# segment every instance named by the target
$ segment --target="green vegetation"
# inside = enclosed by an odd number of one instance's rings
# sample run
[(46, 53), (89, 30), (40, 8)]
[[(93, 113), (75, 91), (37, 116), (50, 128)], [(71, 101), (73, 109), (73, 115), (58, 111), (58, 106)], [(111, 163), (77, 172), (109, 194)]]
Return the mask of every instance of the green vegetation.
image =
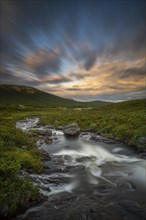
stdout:
[(104, 136), (115, 139), (123, 141), (127, 144), (137, 146), (137, 139), (142, 136), (145, 136), (146, 132), (146, 123), (145, 125), (146, 117), (146, 99), (142, 100), (136, 100), (119, 103), (109, 105), (105, 107), (98, 107), (90, 109), (84, 109), (80, 110), (72, 109), (66, 109), (68, 108), (60, 109), (48, 110), (45, 114), (45, 116), (41, 119), (39, 123), (46, 123), (56, 125), (55, 121), (58, 120), (57, 126), (61, 125), (65, 125), (73, 122), (77, 122), (82, 129), (86, 129), (91, 128), (95, 129), (98, 133)]
[(38, 190), (32, 186), (27, 177), (20, 175), (21, 170), (28, 170), (32, 169), (36, 172), (41, 172), (43, 168), (41, 161), (41, 155), (35, 146), (35, 140), (29, 135), (14, 127), (16, 122), (29, 116), (30, 117), (42, 116), (38, 124), (50, 124), (56, 127), (70, 123), (77, 122), (82, 129), (94, 129), (102, 135), (114, 139), (121, 140), (130, 145), (136, 146), (138, 137), (145, 136), (146, 126), (145, 122), (146, 120), (146, 99), (143, 100), (137, 100), (113, 104), (106, 106), (95, 107), (90, 109), (88, 108), (84, 108), (80, 109), (63, 107), (55, 108), (27, 106), (13, 105), (0, 105), (0, 111), (1, 124), (0, 133), (0, 177), (1, 175), (0, 184), (0, 211), (11, 215), (16, 213), (16, 211), (30, 201), (35, 201), (38, 197)]
[[(8, 104), (8, 105), (11, 104), (27, 105), (42, 106), (57, 107), (61, 106), (72, 107), (85, 107), (98, 106), (110, 104), (107, 102), (98, 101), (88, 102), (79, 102), (71, 99), (67, 99), (56, 96), (39, 90), (34, 88), (30, 87), (15, 85), (0, 85), (0, 94), (2, 94), (2, 96), (0, 98), (0, 102), (5, 105)], [(20, 107), (23, 108), (23, 106)]]
[(34, 140), (29, 137), (26, 133), (24, 133), (20, 130), (15, 128), (15, 117), (13, 117), (13, 112), (10, 117), (10, 115), (4, 111), (5, 112), (1, 112), (1, 116), (0, 139), (0, 214), (6, 216), (15, 214), (20, 209), (30, 203), (37, 200), (39, 193), (38, 189), (33, 187), (29, 181), (26, 175), (20, 175), (20, 170), (28, 170), (32, 169), (36, 172), (41, 172), (43, 169), (43, 165), (41, 161), (41, 155), (34, 145)]

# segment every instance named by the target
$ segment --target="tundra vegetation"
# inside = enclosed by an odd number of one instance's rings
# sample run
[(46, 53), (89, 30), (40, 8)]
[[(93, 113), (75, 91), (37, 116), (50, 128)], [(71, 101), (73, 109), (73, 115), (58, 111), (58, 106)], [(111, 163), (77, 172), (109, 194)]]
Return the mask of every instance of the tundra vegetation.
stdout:
[(37, 148), (35, 144), (36, 140), (29, 135), (16, 128), (16, 121), (30, 117), (42, 116), (37, 124), (50, 125), (56, 128), (67, 125), (67, 124), (76, 122), (82, 130), (88, 129), (92, 129), (99, 134), (103, 136), (122, 141), (127, 144), (132, 146), (137, 149), (138, 138), (145, 136), (146, 126), (145, 122), (146, 120), (146, 99), (141, 100), (137, 100), (120, 103), (111, 104), (106, 106), (101, 106), (89, 108), (55, 107), (50, 108), (48, 107), (13, 105), (0, 105), (0, 111), (1, 124), (0, 129), (0, 211), (8, 215), (14, 215), (27, 204), (38, 201), (39, 195), (38, 189), (31, 184), (27, 175), (22, 175), (23, 171), (27, 171), (32, 170), (39, 173), (43, 171), (43, 157), (41, 153)]

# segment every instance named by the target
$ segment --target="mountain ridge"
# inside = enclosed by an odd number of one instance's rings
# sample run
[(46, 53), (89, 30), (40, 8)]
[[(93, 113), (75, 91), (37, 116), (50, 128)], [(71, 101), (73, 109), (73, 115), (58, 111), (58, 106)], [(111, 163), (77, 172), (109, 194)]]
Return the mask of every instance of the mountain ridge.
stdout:
[(94, 101), (84, 102), (78, 101), (71, 99), (65, 98), (48, 93), (30, 86), (19, 85), (1, 84), (0, 87), (0, 100), (1, 104), (14, 104), (25, 105), (44, 106), (48, 106), (53, 107), (51, 106), (73, 107), (85, 107), (102, 106), (107, 105), (112, 103), (110, 102), (98, 101)]

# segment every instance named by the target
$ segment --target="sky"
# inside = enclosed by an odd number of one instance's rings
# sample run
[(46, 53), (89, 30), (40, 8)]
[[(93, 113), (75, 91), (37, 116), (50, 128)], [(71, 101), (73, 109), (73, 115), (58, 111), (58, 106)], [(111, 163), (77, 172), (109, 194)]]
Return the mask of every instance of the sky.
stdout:
[(16, 84), (30, 86), (63, 97), (83, 101), (101, 100), (117, 102), (126, 100), (137, 99), (146, 97), (146, 78), (145, 74), (146, 68), (146, 5), (145, 1), (139, 0), (71, 0), (66, 1), (60, 0), (57, 1), (53, 0), (1, 0), (1, 17), (0, 26), (1, 30), (0, 39), (1, 46), (0, 53), (0, 84)]

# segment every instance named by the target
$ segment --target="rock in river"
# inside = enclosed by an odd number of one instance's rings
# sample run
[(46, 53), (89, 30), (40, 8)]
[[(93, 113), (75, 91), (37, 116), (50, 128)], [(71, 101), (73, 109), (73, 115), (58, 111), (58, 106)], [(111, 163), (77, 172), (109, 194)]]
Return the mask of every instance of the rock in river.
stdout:
[(52, 135), (52, 131), (50, 130), (43, 130), (45, 131), (40, 131), (41, 135), (44, 136), (51, 136)]
[(65, 135), (70, 136), (75, 136), (79, 134), (80, 133), (80, 129), (77, 123), (71, 123), (73, 124), (69, 124), (63, 128), (63, 131)]
[(139, 137), (137, 141), (137, 147), (139, 151), (145, 151), (146, 147), (146, 137), (144, 136), (140, 137)]

